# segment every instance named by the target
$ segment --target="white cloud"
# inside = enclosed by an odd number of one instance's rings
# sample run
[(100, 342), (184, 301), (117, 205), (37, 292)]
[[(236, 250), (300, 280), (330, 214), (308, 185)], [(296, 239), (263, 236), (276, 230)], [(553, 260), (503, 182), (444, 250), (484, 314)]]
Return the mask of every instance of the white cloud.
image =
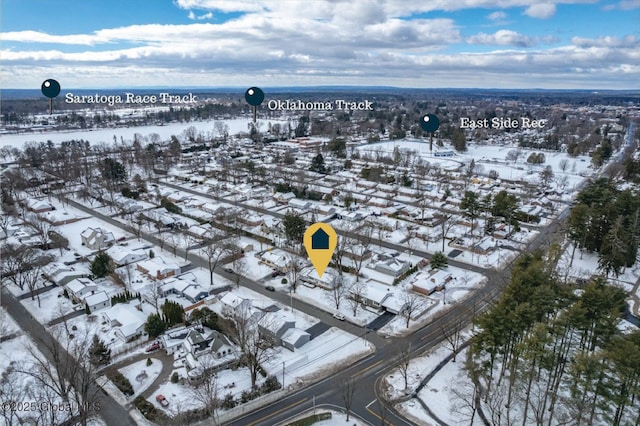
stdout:
[(526, 47), (530, 47), (536, 44), (536, 41), (530, 37), (510, 30), (500, 30), (493, 34), (480, 33), (476, 35), (467, 38), (466, 42), (470, 44), (496, 45)]
[(582, 48), (599, 47), (614, 47), (636, 48), (640, 49), (640, 42), (634, 35), (627, 35), (627, 36), (620, 38), (613, 36), (608, 36), (600, 37), (595, 39), (578, 37), (573, 37), (571, 40), (572, 44)]
[(640, 8), (640, 0), (623, 0), (619, 2), (620, 3), (606, 5), (602, 8), (605, 10), (612, 10), (616, 9), (623, 10), (629, 10), (636, 9)]
[(553, 16), (556, 12), (556, 8), (555, 4), (551, 3), (541, 3), (537, 4), (534, 4), (530, 6), (525, 10), (524, 14), (534, 18), (547, 19)]
[[(145, 24), (101, 29), (89, 34), (54, 35), (35, 31), (3, 32), (0, 75), (4, 87), (39, 87), (43, 72), (66, 81), (66, 87), (109, 87), (129, 85), (184, 85), (225, 86), (254, 84), (269, 85), (374, 84), (421, 87), (560, 87), (627, 88), (636, 86), (640, 50), (635, 36), (623, 38), (607, 37), (592, 39), (575, 37), (568, 46), (543, 49), (534, 47), (557, 41), (551, 37), (530, 36), (506, 29), (490, 34), (480, 33), (463, 39), (456, 22), (450, 19), (400, 19), (418, 11), (448, 8), (486, 7), (492, 10), (510, 7), (529, 7), (534, 0), (476, 0), (413, 2), (382, 0), (374, 2), (362, 0), (262, 1), (175, 0), (195, 22), (184, 25)], [(477, 53), (450, 53), (448, 47), (463, 42), (493, 46), (494, 51)], [(216, 11), (243, 11), (247, 13), (221, 23), (201, 22), (197, 19), (210, 19)], [(506, 13), (499, 10), (489, 15), (498, 18), (507, 17)], [(38, 43), (29, 50), (19, 43)], [(53, 49), (41, 43), (60, 44)], [(72, 49), (65, 45), (87, 46)]]
[(507, 14), (505, 12), (501, 11), (495, 11), (488, 15), (487, 18), (492, 21), (502, 21), (506, 19), (507, 18)]

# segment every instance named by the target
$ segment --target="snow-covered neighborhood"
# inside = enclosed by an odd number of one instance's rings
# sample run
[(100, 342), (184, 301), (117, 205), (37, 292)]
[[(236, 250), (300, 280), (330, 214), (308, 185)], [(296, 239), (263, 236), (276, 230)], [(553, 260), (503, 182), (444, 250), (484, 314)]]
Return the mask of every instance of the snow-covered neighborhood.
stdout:
[(295, 426), (324, 425), (383, 426), (640, 425), (640, 96), (638, 85), (637, 1), (609, 2), (427, 2), (339, 0), (289, 1), (140, 0), (135, 2), (54, 2), (23, 0), (2, 3), (0, 154), (0, 425), (84, 426), (185, 425)]

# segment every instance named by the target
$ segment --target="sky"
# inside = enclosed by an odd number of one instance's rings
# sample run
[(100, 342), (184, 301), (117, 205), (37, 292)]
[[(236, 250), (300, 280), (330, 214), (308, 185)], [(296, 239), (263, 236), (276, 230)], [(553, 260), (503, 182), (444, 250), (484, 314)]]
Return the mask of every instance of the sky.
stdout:
[(157, 87), (263, 87), (339, 85), (451, 88), (637, 89), (640, 85), (640, 0), (421, 0), (0, 0), (0, 83), (3, 88), (38, 88), (46, 78), (58, 79), (63, 89), (83, 89)]

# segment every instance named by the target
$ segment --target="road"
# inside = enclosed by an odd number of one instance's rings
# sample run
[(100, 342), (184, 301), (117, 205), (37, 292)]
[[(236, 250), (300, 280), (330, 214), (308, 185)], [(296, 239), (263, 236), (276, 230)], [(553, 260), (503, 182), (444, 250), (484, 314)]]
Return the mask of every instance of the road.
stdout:
[[(51, 351), (46, 345), (55, 344), (59, 352), (64, 350), (48, 331), (36, 320), (32, 316), (20, 302), (11, 294), (3, 288), (1, 296), (1, 304), (19, 325), (22, 330), (27, 333), (36, 346), (39, 351), (54, 365), (54, 360)], [(99, 415), (105, 421), (107, 425), (135, 426), (136, 423), (125, 408), (120, 405), (112, 398), (105, 393), (97, 384), (93, 383), (88, 393), (98, 395), (98, 401), (100, 405)]]

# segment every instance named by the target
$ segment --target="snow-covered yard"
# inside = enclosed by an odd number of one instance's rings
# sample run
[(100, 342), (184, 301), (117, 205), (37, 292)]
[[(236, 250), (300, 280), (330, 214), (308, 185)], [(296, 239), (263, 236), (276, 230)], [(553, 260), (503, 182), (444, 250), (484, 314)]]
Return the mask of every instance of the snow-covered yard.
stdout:
[(152, 364), (147, 366), (147, 360), (141, 360), (120, 369), (119, 370), (130, 382), (134, 390), (134, 396), (147, 389), (150, 384), (159, 376), (162, 369), (162, 362), (155, 358), (150, 357)]

